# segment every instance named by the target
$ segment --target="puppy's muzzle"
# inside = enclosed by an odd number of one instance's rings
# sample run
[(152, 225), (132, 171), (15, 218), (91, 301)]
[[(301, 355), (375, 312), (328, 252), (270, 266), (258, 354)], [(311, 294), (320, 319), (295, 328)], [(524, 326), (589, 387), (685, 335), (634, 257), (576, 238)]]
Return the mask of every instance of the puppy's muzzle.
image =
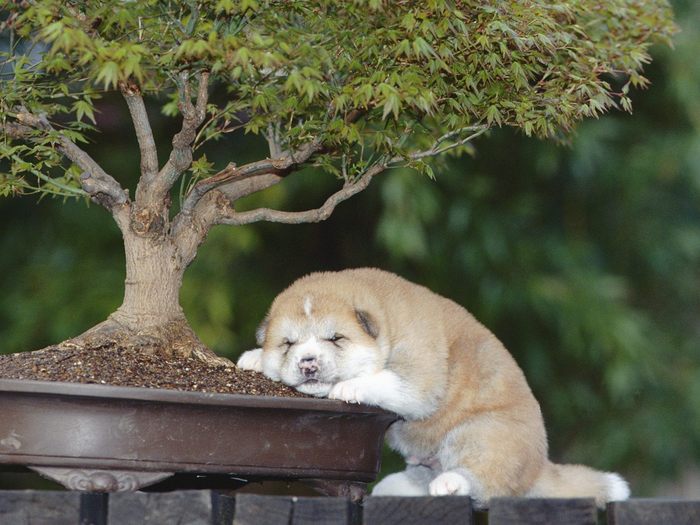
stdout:
[(314, 357), (305, 357), (300, 360), (298, 365), (301, 372), (306, 378), (313, 379), (317, 375), (319, 368), (318, 360)]

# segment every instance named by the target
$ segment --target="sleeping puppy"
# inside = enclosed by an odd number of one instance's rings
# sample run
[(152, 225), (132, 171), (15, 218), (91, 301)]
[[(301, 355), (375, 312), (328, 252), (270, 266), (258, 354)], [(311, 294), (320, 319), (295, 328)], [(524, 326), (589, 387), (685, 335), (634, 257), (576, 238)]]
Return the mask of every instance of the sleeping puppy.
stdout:
[(518, 365), (497, 338), (457, 304), (393, 274), (375, 269), (355, 269), (338, 272), (316, 273), (299, 279), (275, 299), (256, 336), (262, 348), (245, 352), (238, 361), (240, 368), (257, 370), (306, 394), (377, 406), (399, 414), (404, 419), (392, 425), (387, 434), (388, 444), (406, 458), (407, 470), (388, 476), (376, 485), (372, 495), (469, 495), (482, 507), (494, 496), (571, 497), (593, 497), (600, 507), (609, 501), (624, 500), (629, 496), (628, 486), (620, 476), (577, 465), (557, 465), (548, 461), (546, 433), (540, 409)]

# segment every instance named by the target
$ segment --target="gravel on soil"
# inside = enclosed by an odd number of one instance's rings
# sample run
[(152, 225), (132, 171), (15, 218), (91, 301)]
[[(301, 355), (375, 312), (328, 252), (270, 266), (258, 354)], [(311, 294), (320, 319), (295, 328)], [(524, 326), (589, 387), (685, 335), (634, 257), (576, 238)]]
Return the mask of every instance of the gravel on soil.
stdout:
[(243, 370), (235, 366), (213, 366), (194, 358), (168, 357), (147, 354), (138, 350), (120, 347), (78, 348), (51, 346), (41, 350), (4, 355), (0, 355), (0, 378), (69, 382), (170, 389), (190, 391), (285, 397), (309, 397), (281, 383), (275, 382), (256, 372)]

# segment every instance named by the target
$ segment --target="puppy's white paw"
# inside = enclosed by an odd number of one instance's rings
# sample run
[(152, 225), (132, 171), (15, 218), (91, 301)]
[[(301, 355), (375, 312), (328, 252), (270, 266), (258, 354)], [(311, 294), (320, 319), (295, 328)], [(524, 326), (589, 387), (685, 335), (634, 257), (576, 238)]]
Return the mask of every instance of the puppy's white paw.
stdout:
[(618, 501), (623, 501), (628, 499), (630, 495), (630, 491), (628, 483), (620, 476), (614, 473), (606, 473), (605, 477), (607, 492), (607, 501), (613, 502)]
[(449, 471), (443, 473), (438, 476), (429, 484), (428, 491), (431, 496), (464, 495), (469, 495), (471, 488), (469, 481), (465, 477), (458, 473)]
[(404, 497), (413, 496), (427, 496), (427, 484), (417, 476), (411, 476), (407, 471), (390, 474), (377, 483), (372, 491), (372, 496), (400, 496)]
[(328, 395), (328, 399), (335, 399), (344, 401), (350, 403), (358, 404), (366, 401), (367, 388), (365, 378), (353, 378), (338, 383), (333, 386)]
[(237, 366), (242, 369), (255, 371), (258, 372), (262, 372), (263, 370), (262, 361), (263, 349), (261, 348), (245, 351), (239, 358), (237, 362)]

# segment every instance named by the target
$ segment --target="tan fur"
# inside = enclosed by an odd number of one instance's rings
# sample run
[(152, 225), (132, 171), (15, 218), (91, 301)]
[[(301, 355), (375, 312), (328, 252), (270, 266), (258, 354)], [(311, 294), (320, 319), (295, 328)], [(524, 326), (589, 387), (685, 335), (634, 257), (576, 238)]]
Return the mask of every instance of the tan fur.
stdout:
[[(273, 301), (263, 332), (264, 340), (263, 355), (277, 365), (287, 358), (279, 348), (291, 329), (342, 333), (344, 338), (336, 354), (324, 346), (339, 371), (333, 381), (339, 382), (384, 370), (393, 371), (416, 401), (401, 414), (407, 419), (392, 425), (387, 436), (389, 444), (412, 461), (438, 464), (442, 472), (456, 470), (469, 478), (472, 495), (483, 502), (494, 496), (593, 497), (602, 506), (609, 497), (609, 481), (605, 474), (585, 467), (553, 465), (547, 458), (547, 441), (540, 408), (516, 362), (496, 337), (461, 306), (428, 290), (390, 273), (375, 269), (356, 269), (339, 272), (311, 274), (296, 281)], [(366, 348), (373, 357), (367, 360), (367, 369), (356, 371), (344, 352)], [(374, 338), (358, 322), (357, 311), (367, 312), (378, 332)]]

